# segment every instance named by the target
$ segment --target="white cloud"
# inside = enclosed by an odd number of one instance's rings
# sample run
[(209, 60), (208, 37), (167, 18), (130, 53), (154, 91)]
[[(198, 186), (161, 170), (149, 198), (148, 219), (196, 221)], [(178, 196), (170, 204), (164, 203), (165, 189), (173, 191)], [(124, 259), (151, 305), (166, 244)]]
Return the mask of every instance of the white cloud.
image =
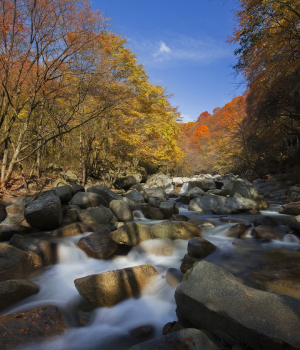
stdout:
[(155, 57), (156, 57), (163, 54), (168, 53), (172, 52), (171, 51), (171, 49), (162, 41), (161, 40), (159, 50), (152, 55)]

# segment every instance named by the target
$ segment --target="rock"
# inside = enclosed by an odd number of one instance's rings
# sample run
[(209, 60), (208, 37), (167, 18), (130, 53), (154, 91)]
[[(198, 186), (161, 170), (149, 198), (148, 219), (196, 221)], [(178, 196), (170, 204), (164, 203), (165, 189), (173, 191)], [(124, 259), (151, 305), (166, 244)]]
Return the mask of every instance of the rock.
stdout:
[(166, 276), (166, 280), (171, 287), (173, 288), (178, 286), (181, 282), (183, 277), (183, 273), (179, 270), (175, 268), (169, 268), (167, 271)]
[(28, 253), (32, 253), (38, 255), (41, 259), (33, 259), (36, 266), (45, 266), (54, 264), (58, 262), (58, 244), (55, 242), (51, 242), (46, 240), (35, 238), (25, 238), (19, 235), (14, 235), (10, 241), (10, 245), (11, 245)]
[(279, 213), (284, 214), (297, 216), (300, 215), (300, 202), (291, 202), (287, 204), (281, 206), (279, 210)]
[(253, 229), (251, 234), (257, 239), (263, 239), (267, 241), (276, 240), (282, 240), (285, 235), (285, 234), (292, 233), (290, 227), (282, 225), (274, 226), (263, 226), (261, 225), (254, 228)]
[(203, 259), (215, 251), (217, 248), (216, 246), (207, 240), (199, 237), (195, 237), (195, 238), (189, 240), (188, 243), (188, 253), (191, 257), (199, 259)]
[(147, 188), (144, 190), (146, 194), (150, 197), (159, 198), (157, 199), (162, 199), (162, 200), (167, 198), (167, 194), (164, 191), (164, 190), (158, 187), (153, 187), (155, 188)]
[(181, 267), (180, 265), (180, 270), (184, 273), (192, 267), (195, 263), (199, 261), (197, 258), (194, 258), (189, 255), (190, 254), (185, 254), (184, 258), (182, 260)]
[[(176, 199), (175, 202), (184, 204), (185, 205), (189, 204), (190, 200), (190, 196), (188, 195), (186, 196), (182, 196)], [(198, 210), (202, 210), (201, 208)]]
[(22, 279), (14, 279), (12, 280), (7, 280), (0, 283), (0, 311), (4, 310), (9, 307), (22, 300), (30, 296), (39, 292), (39, 287), (34, 283), (28, 280)]
[(86, 191), (90, 193), (94, 193), (99, 195), (105, 199), (108, 204), (113, 200), (122, 200), (123, 198), (119, 195), (110, 190), (106, 187), (102, 185), (96, 185), (94, 186), (88, 187)]
[(213, 208), (226, 205), (226, 198), (221, 196), (211, 195), (203, 195), (205, 196), (197, 197), (195, 198), (190, 201), (189, 206), (189, 210), (196, 211), (211, 211)]
[(171, 179), (168, 175), (160, 174), (154, 174), (147, 179), (146, 184), (147, 185), (151, 188), (155, 187), (166, 188), (171, 186), (172, 184), (172, 177)]
[(100, 195), (92, 192), (77, 192), (73, 197), (70, 202), (70, 204), (74, 205), (78, 205), (81, 209), (86, 209), (90, 207), (99, 207), (97, 206), (102, 205), (106, 206), (107, 205), (107, 201)]
[(111, 222), (113, 218), (113, 214), (111, 210), (110, 209), (103, 206), (99, 207), (92, 207), (85, 210), (80, 213), (80, 218), (82, 222), (88, 225), (96, 227), (103, 224), (107, 224)]
[(146, 198), (145, 198), (148, 203), (149, 206), (155, 207), (159, 208), (159, 207), (161, 203), (164, 199), (161, 199), (152, 197), (148, 197)]
[(232, 185), (231, 192), (231, 194), (229, 195), (233, 196), (237, 193), (241, 195), (242, 197), (250, 199), (254, 199), (259, 198), (261, 197), (257, 190), (248, 180), (239, 178), (235, 180), (234, 181)]
[(243, 343), (254, 349), (275, 350), (284, 349), (299, 349), (300, 345), (300, 300), (286, 296), (257, 290), (244, 285), (241, 281), (225, 270), (206, 261), (202, 261), (195, 264), (184, 277), (184, 281), (177, 287), (175, 294), (178, 318), (187, 320), (196, 328), (205, 329), (223, 336), (232, 342), (231, 346), (237, 343)]
[(64, 223), (69, 223), (67, 224), (75, 223), (80, 221), (80, 210), (79, 210), (75, 208), (71, 208), (65, 213), (64, 218)]
[(80, 222), (78, 223), (73, 223), (69, 225), (65, 226), (51, 232), (50, 235), (50, 236), (55, 237), (63, 237), (76, 235), (88, 232), (94, 232), (94, 228), (86, 224)]
[(91, 324), (94, 318), (90, 313), (79, 311), (78, 319), (79, 325), (80, 326), (82, 327), (87, 326)]
[(33, 269), (33, 264), (31, 256), (27, 253), (19, 249), (12, 246), (6, 244), (0, 243), (0, 282), (12, 279), (24, 279)]
[(164, 215), (161, 209), (157, 208), (158, 207), (149, 206), (145, 206), (140, 209), (145, 217), (146, 218), (156, 220), (162, 220), (164, 219)]
[(0, 317), (0, 328), (1, 350), (10, 350), (20, 345), (24, 346), (28, 344), (47, 339), (50, 337), (59, 335), (65, 332), (67, 328), (65, 323), (59, 310), (56, 306), (42, 306), (44, 307), (39, 307), (22, 312)]
[(77, 184), (74, 185), (70, 188), (72, 188), (73, 196), (77, 193), (80, 192), (85, 192), (85, 190), (84, 186)]
[(231, 209), (227, 208), (228, 207), (218, 206), (220, 207), (216, 207), (212, 209), (212, 213), (219, 215), (228, 215), (232, 213), (233, 213)]
[(190, 219), (189, 222), (195, 225), (200, 227), (213, 228), (215, 227), (215, 224), (207, 220), (196, 218), (192, 218), (194, 219)]
[(188, 190), (193, 189), (191, 188), (197, 187), (201, 189), (206, 192), (209, 190), (214, 190), (216, 189), (216, 185), (214, 181), (213, 180), (205, 179), (203, 180), (198, 180), (189, 182)]
[(71, 171), (64, 171), (59, 174), (59, 175), (65, 182), (67, 184), (75, 185), (79, 182), (76, 173)]
[(128, 175), (123, 177), (119, 177), (116, 181), (115, 184), (117, 187), (118, 188), (127, 189), (134, 185), (135, 185), (141, 182), (143, 177), (142, 174), (131, 174), (133, 175)]
[(26, 206), (25, 211), (25, 217), (30, 226), (42, 230), (52, 230), (58, 228), (62, 224), (63, 218), (61, 203), (59, 198), (51, 191), (46, 193), (37, 199), (31, 202)]
[(118, 244), (112, 240), (109, 236), (110, 230), (106, 228), (98, 230), (97, 231), (88, 236), (81, 238), (78, 243), (78, 247), (81, 249), (90, 257), (98, 259), (107, 259), (116, 252), (118, 248)]
[(28, 227), (20, 225), (0, 225), (0, 242), (7, 241), (9, 241), (14, 234), (18, 234), (22, 235), (38, 232), (38, 230), (31, 227)]
[(190, 196), (191, 199), (205, 194), (205, 191), (202, 191), (204, 190), (198, 187), (195, 187), (189, 190), (190, 191), (185, 192), (184, 196)]
[(145, 225), (141, 225), (135, 222), (131, 222), (131, 223), (126, 224), (121, 227), (115, 231), (111, 232), (109, 235), (112, 240), (119, 244), (123, 244), (131, 246), (134, 246), (145, 240), (148, 240), (153, 238), (153, 237), (150, 232), (149, 227)]
[(171, 200), (171, 198), (175, 199), (179, 197), (179, 195), (177, 191), (176, 190), (172, 190), (168, 195)]
[(176, 203), (166, 202), (161, 202), (160, 205), (159, 209), (163, 212), (164, 218), (165, 219), (170, 219), (173, 214), (178, 214), (178, 209), (175, 204)]
[(7, 213), (5, 222), (6, 222), (11, 225), (22, 225), (22, 221), (23, 223), (25, 220), (24, 214), (25, 208), (25, 206), (21, 203), (15, 203), (6, 207), (6, 213)]
[(200, 237), (202, 233), (200, 228), (188, 222), (180, 222), (164, 221), (159, 223), (152, 226), (150, 230), (151, 234), (154, 238), (168, 238), (173, 240), (176, 239), (189, 239), (195, 237)]
[(234, 197), (232, 197), (227, 199), (226, 204), (226, 208), (230, 210), (230, 212), (235, 213), (242, 211), (250, 210), (258, 208), (257, 207), (257, 203), (253, 200), (251, 199), (238, 196)]
[(143, 203), (144, 201), (144, 196), (142, 194), (135, 190), (133, 190), (129, 192), (124, 196), (127, 198), (133, 201), (134, 202), (139, 203)]
[(73, 192), (71, 187), (67, 185), (63, 185), (65, 186), (60, 186), (53, 188), (53, 190), (55, 193), (60, 199), (61, 203), (66, 204), (68, 204), (72, 198), (73, 196)]
[(263, 217), (256, 218), (253, 222), (254, 226), (260, 226), (258, 225), (269, 226), (278, 226), (278, 223), (272, 218), (267, 216), (263, 216)]
[(133, 329), (129, 331), (130, 336), (137, 339), (144, 340), (150, 338), (154, 335), (155, 330), (153, 326), (149, 325), (144, 325), (146, 326), (141, 326)]
[(133, 215), (131, 210), (128, 204), (125, 202), (123, 201), (113, 200), (109, 203), (109, 207), (115, 216), (117, 217), (118, 221), (122, 222), (126, 222), (134, 220), (133, 219)]
[(158, 349), (169, 350), (181, 349), (196, 350), (219, 350), (219, 348), (207, 337), (205, 333), (199, 330), (190, 328), (186, 328), (166, 335), (158, 338), (153, 339), (149, 341), (141, 343), (131, 347), (129, 350), (154, 350)]
[(237, 238), (241, 238), (247, 235), (248, 229), (250, 226), (251, 225), (247, 225), (238, 223), (238, 224), (235, 225), (228, 228), (224, 234), (227, 237)]
[(169, 219), (172, 221), (181, 221), (188, 222), (190, 220), (187, 216), (178, 214), (173, 214), (171, 218)]
[(153, 255), (162, 256), (170, 256), (173, 254), (174, 250), (174, 245), (171, 239), (153, 239), (151, 240), (141, 242), (138, 246), (135, 247), (135, 250), (141, 254)]
[(154, 277), (159, 275), (153, 266), (149, 264), (142, 265), (118, 270), (107, 271), (107, 272), (91, 275), (76, 279), (74, 283), (81, 296), (88, 300), (94, 307), (113, 306), (126, 299), (131, 298), (136, 298), (140, 296), (142, 292), (151, 282)]

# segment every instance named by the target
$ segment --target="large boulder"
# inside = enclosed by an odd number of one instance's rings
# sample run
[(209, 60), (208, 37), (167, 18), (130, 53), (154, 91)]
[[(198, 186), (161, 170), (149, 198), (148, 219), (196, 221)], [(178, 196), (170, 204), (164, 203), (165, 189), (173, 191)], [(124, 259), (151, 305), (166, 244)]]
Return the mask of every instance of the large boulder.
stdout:
[(90, 257), (98, 259), (107, 259), (116, 252), (118, 248), (118, 244), (112, 240), (109, 236), (110, 230), (107, 228), (97, 230), (97, 231), (87, 236), (80, 239), (77, 246), (81, 249)]
[(242, 197), (238, 195), (234, 195), (236, 196), (227, 199), (226, 204), (226, 208), (230, 210), (232, 213), (236, 213), (240, 211), (242, 211), (258, 209), (257, 203), (253, 200), (248, 198)]
[(113, 214), (111, 210), (110, 209), (103, 206), (99, 206), (101, 207), (92, 207), (85, 210), (80, 213), (80, 218), (82, 222), (88, 225), (96, 227), (103, 224), (107, 224), (111, 222), (113, 218)]
[(205, 192), (206, 192), (209, 190), (214, 190), (216, 189), (216, 185), (214, 181), (215, 180), (208, 179), (204, 179), (202, 180), (198, 180), (189, 182), (188, 189), (189, 190), (190, 190), (195, 187), (197, 187), (201, 189)]
[(60, 199), (61, 203), (65, 204), (69, 203), (73, 196), (73, 192), (71, 187), (67, 185), (62, 185), (64, 186), (60, 186), (53, 188), (53, 190), (55, 193)]
[(203, 195), (205, 196), (197, 197), (195, 198), (190, 201), (189, 206), (189, 210), (194, 211), (210, 211), (216, 207), (225, 206), (226, 204), (226, 198), (221, 196), (213, 195)]
[(24, 279), (33, 269), (33, 264), (31, 255), (19, 249), (12, 246), (6, 244), (0, 243), (0, 282), (2, 282), (11, 279)]
[(70, 202), (71, 205), (76, 205), (80, 207), (82, 209), (86, 209), (90, 207), (96, 207), (100, 205), (107, 205), (107, 201), (100, 195), (92, 192), (77, 192), (73, 197)]
[(166, 199), (167, 197), (167, 195), (164, 190), (159, 187), (155, 187), (151, 188), (147, 188), (144, 190), (146, 194), (150, 197), (152, 197), (160, 199)]
[(173, 214), (178, 214), (179, 212), (178, 208), (176, 207), (175, 203), (169, 202), (161, 202), (159, 208), (163, 213), (164, 217), (164, 219), (169, 219), (171, 218)]
[(158, 276), (158, 273), (154, 267), (149, 264), (143, 265), (116, 270), (109, 271), (102, 273), (91, 275), (76, 279), (74, 283), (81, 296), (88, 300), (94, 307), (113, 306), (126, 299), (131, 298), (136, 298), (141, 295), (142, 291), (152, 282), (153, 277)]
[(217, 248), (216, 246), (207, 240), (200, 237), (197, 237), (190, 239), (188, 243), (188, 253), (191, 257), (199, 259), (203, 259), (215, 251)]
[(252, 229), (252, 233), (251, 233), (255, 238), (259, 239), (263, 239), (267, 241), (276, 240), (282, 240), (285, 235), (293, 232), (290, 227), (283, 225), (273, 226), (269, 226), (259, 225)]
[(124, 196), (134, 202), (141, 203), (145, 202), (144, 201), (144, 196), (139, 192), (135, 190), (133, 190), (129, 192)]
[(279, 213), (284, 214), (297, 216), (300, 215), (300, 202), (291, 202), (281, 206), (279, 210)]
[(191, 328), (187, 328), (174, 332), (173, 332), (164, 336), (160, 337), (133, 346), (128, 350), (161, 350), (159, 349), (168, 350), (182, 349), (195, 350), (218, 350), (219, 348), (209, 339), (205, 333), (199, 330)]
[(171, 179), (168, 175), (160, 174), (154, 174), (147, 179), (146, 184), (147, 185), (150, 187), (155, 187), (166, 188), (171, 186), (172, 184), (172, 177)]
[(137, 184), (141, 182), (143, 178), (143, 175), (141, 174), (132, 174), (123, 177), (119, 177), (115, 182), (115, 186), (116, 184), (117, 188), (128, 189), (132, 186)]
[(120, 200), (124, 199), (119, 195), (112, 191), (106, 187), (102, 185), (96, 185), (94, 186), (88, 187), (86, 191), (90, 193), (94, 193), (99, 195), (103, 197), (106, 201), (108, 204), (113, 200)]
[(12, 280), (7, 280), (0, 283), (0, 311), (1, 311), (26, 298), (30, 296), (39, 292), (39, 287), (34, 283), (28, 280), (22, 279), (16, 279)]
[(142, 212), (145, 217), (146, 218), (156, 220), (163, 220), (164, 218), (164, 214), (162, 210), (156, 207), (152, 206), (144, 206), (140, 208)]
[(1, 225), (0, 228), (0, 242), (7, 241), (9, 241), (14, 234), (18, 234), (23, 235), (33, 233), (38, 231), (38, 230), (31, 227), (24, 226), (20, 225)]
[(117, 243), (120, 244), (124, 244), (130, 246), (134, 246), (138, 244), (143, 241), (148, 240), (154, 238), (151, 234), (148, 226), (139, 224), (135, 222), (131, 222), (129, 223), (124, 225), (115, 231), (113, 231), (109, 234), (111, 239)]
[(42, 230), (52, 230), (58, 228), (62, 224), (63, 218), (62, 208), (61, 203), (59, 197), (51, 191), (46, 193), (37, 199), (31, 202), (26, 206), (25, 211), (25, 217), (30, 226)]
[(27, 344), (33, 343), (47, 339), (50, 337), (59, 335), (65, 332), (67, 327), (58, 308), (55, 306), (42, 306), (44, 307), (39, 307), (25, 311), (5, 316), (0, 316), (0, 328), (1, 350), (8, 350), (13, 349), (21, 345), (23, 346)]
[(179, 222), (167, 221), (163, 221), (159, 223), (152, 226), (150, 230), (151, 234), (154, 238), (168, 238), (173, 240), (178, 239), (188, 239), (196, 237), (200, 237), (202, 233), (200, 228), (193, 224), (188, 222)]
[(132, 221), (133, 219), (133, 215), (131, 210), (128, 204), (122, 200), (113, 200), (109, 203), (109, 207), (113, 213), (120, 222), (125, 222)]
[(245, 286), (242, 282), (227, 271), (206, 261), (202, 261), (195, 264), (186, 274), (183, 282), (177, 288), (175, 294), (178, 318), (186, 320), (196, 328), (209, 330), (232, 346), (237, 343), (243, 343), (253, 349), (276, 350), (288, 349), (293, 350), (300, 348), (300, 300), (290, 297), (258, 290)]

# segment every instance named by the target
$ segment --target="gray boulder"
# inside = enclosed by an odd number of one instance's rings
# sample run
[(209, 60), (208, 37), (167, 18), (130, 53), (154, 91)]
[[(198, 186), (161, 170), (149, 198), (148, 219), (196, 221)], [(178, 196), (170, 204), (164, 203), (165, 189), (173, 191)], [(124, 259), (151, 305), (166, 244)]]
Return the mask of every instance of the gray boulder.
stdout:
[(155, 238), (168, 238), (173, 240), (178, 239), (189, 239), (195, 237), (200, 237), (202, 233), (201, 229), (191, 223), (187, 222), (181, 222), (163, 221), (159, 223), (152, 226), (150, 230), (151, 235)]
[(152, 197), (160, 199), (166, 199), (167, 197), (167, 195), (164, 191), (164, 190), (158, 187), (153, 187), (155, 188), (147, 188), (144, 190), (146, 194), (150, 197)]
[(145, 225), (141, 225), (135, 222), (131, 222), (129, 223), (124, 225), (115, 231), (112, 231), (109, 235), (112, 240), (119, 244), (123, 244), (131, 246), (134, 246), (138, 244), (143, 241), (148, 240), (153, 238), (153, 237), (150, 232), (149, 227)]
[(288, 220), (287, 224), (290, 228), (297, 229), (295, 230), (300, 231), (300, 215), (294, 217), (289, 220)]
[(209, 330), (232, 346), (237, 343), (243, 343), (253, 349), (276, 350), (288, 349), (293, 350), (300, 348), (300, 300), (290, 297), (258, 290), (245, 286), (242, 282), (227, 271), (206, 261), (202, 261), (195, 264), (186, 274), (183, 281), (177, 288), (175, 294), (178, 318), (187, 320), (196, 328)]
[(189, 182), (188, 189), (189, 190), (195, 187), (197, 187), (201, 189), (205, 192), (206, 192), (209, 190), (214, 190), (216, 189), (216, 185), (214, 181), (215, 180), (206, 179), (202, 179), (204, 180), (198, 180)]
[(26, 235), (27, 234), (33, 233), (38, 231), (38, 230), (31, 227), (24, 226), (20, 225), (0, 225), (0, 242), (7, 241), (9, 241), (14, 234)]
[(235, 197), (228, 198), (226, 202), (226, 208), (230, 210), (233, 214), (234, 213), (241, 211), (252, 210), (257, 209), (257, 204), (254, 200), (247, 198), (239, 196), (235, 196)]
[(90, 207), (96, 207), (100, 205), (104, 205), (105, 206), (107, 205), (107, 201), (100, 195), (92, 192), (77, 192), (73, 197), (70, 202), (71, 205), (76, 205), (83, 209), (86, 209)]
[(164, 219), (169, 219), (171, 218), (173, 214), (178, 214), (179, 212), (178, 208), (176, 207), (175, 203), (169, 202), (161, 202), (159, 208), (163, 213)]
[(135, 190), (133, 190), (129, 192), (124, 196), (134, 202), (141, 203), (145, 202), (144, 201), (144, 196), (142, 194)]
[(133, 215), (131, 210), (128, 204), (122, 200), (113, 200), (109, 203), (109, 207), (115, 216), (117, 217), (118, 221), (122, 222), (126, 222), (134, 220), (133, 219)]
[(158, 276), (156, 269), (150, 264), (141, 265), (117, 270), (109, 271), (102, 273), (91, 275), (76, 279), (74, 282), (77, 289), (82, 297), (89, 301), (94, 307), (113, 306), (126, 299), (131, 298), (136, 298), (140, 296), (142, 292), (152, 281), (154, 277)]
[(117, 187), (118, 188), (127, 189), (134, 185), (135, 185), (141, 182), (143, 178), (143, 175), (141, 174), (132, 174), (123, 177), (119, 177), (116, 181), (115, 184)]
[(216, 207), (225, 206), (226, 204), (226, 198), (221, 196), (211, 195), (203, 195), (205, 196), (197, 197), (195, 198), (190, 201), (189, 206), (189, 210), (196, 211), (202, 211), (200, 210), (206, 211), (210, 211), (214, 208)]
[(60, 186), (53, 188), (53, 190), (55, 193), (60, 199), (61, 203), (66, 204), (68, 204), (72, 198), (73, 196), (73, 192), (71, 187), (67, 185), (63, 185), (65, 186)]
[(171, 179), (168, 175), (160, 174), (154, 174), (147, 179), (146, 184), (147, 185), (150, 187), (155, 187), (166, 188), (172, 185), (172, 177)]
[(282, 240), (285, 235), (290, 233), (294, 233), (291, 229), (290, 227), (284, 225), (272, 226), (266, 226), (260, 225), (253, 228), (251, 235), (252, 234), (255, 238), (259, 239), (263, 239), (267, 241), (276, 240)]
[(149, 219), (158, 220), (163, 220), (164, 218), (164, 214), (162, 210), (156, 207), (152, 206), (144, 206), (140, 208), (144, 216)]
[(292, 202), (281, 206), (279, 210), (279, 213), (288, 215), (292, 215), (296, 216), (300, 215), (300, 202)]
[(59, 197), (55, 195), (51, 190), (50, 192), (46, 193), (37, 199), (31, 202), (26, 206), (25, 211), (25, 218), (29, 225), (35, 228), (42, 230), (52, 230), (58, 228), (62, 224), (63, 218), (62, 208), (61, 203)]
[(92, 207), (85, 210), (80, 213), (80, 218), (82, 222), (86, 224), (91, 226), (95, 226), (95, 227), (100, 225), (109, 223), (111, 222), (113, 218), (113, 214), (111, 210), (110, 209), (103, 206), (99, 207)]
[(217, 248), (216, 246), (207, 240), (200, 237), (197, 237), (190, 239), (188, 243), (188, 253), (191, 257), (199, 259), (203, 259), (215, 251)]
[(94, 186), (88, 187), (86, 191), (89, 193), (94, 193), (99, 195), (105, 199), (108, 204), (113, 200), (120, 200), (124, 199), (119, 195), (112, 191), (106, 187), (102, 185), (96, 185)]

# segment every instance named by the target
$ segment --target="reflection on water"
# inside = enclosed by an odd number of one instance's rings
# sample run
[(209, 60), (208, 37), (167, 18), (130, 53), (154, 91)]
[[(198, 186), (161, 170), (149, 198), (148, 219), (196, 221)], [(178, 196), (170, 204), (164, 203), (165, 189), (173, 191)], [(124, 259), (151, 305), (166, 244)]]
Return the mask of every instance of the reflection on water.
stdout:
[[(117, 256), (109, 260), (100, 260), (89, 258), (77, 247), (76, 243), (83, 235), (55, 240), (59, 243), (59, 264), (44, 268), (40, 274), (33, 275), (31, 280), (40, 286), (40, 292), (6, 310), (3, 314), (8, 314), (42, 305), (51, 304), (58, 305), (62, 310), (72, 326), (64, 335), (50, 340), (45, 343), (21, 347), (22, 350), (63, 350), (70, 349), (74, 350), (125, 349), (140, 341), (130, 336), (130, 331), (135, 328), (147, 325), (154, 326), (155, 336), (160, 336), (164, 325), (168, 322), (176, 320), (174, 293), (175, 289), (170, 287), (166, 281), (166, 272), (170, 267), (180, 269), (181, 260), (187, 252), (187, 241), (181, 240), (158, 239), (143, 242), (136, 247), (132, 248), (127, 256)], [(263, 214), (253, 215), (242, 214), (229, 216), (223, 221), (221, 215), (200, 215), (194, 212), (189, 212), (186, 206), (182, 206), (179, 213), (190, 218), (197, 217), (211, 221), (215, 224), (215, 228), (202, 228), (203, 236), (217, 246), (217, 250), (205, 259), (223, 267), (250, 285), (254, 285), (252, 276), (249, 272), (267, 264), (278, 261), (283, 257), (300, 258), (299, 245), (299, 238), (291, 234), (285, 236), (283, 242), (276, 241), (269, 243), (262, 243), (253, 239), (250, 235), (243, 239), (228, 238), (224, 236), (225, 231), (236, 223), (225, 222), (228, 218), (237, 219), (246, 224), (251, 224), (255, 218)], [(159, 276), (156, 281), (147, 292), (138, 299), (132, 299), (126, 300), (113, 307), (96, 308), (93, 312), (79, 294), (74, 285), (74, 279), (88, 275), (137, 265), (150, 263), (158, 270)], [(78, 314), (79, 310), (91, 312), (92, 321), (87, 327), (78, 327)], [(279, 222), (283, 222), (287, 216), (278, 214), (279, 206), (273, 205), (269, 210), (261, 213), (272, 217)], [(144, 218), (140, 211), (134, 211), (134, 220), (141, 220), (143, 224), (152, 224), (156, 222)]]

